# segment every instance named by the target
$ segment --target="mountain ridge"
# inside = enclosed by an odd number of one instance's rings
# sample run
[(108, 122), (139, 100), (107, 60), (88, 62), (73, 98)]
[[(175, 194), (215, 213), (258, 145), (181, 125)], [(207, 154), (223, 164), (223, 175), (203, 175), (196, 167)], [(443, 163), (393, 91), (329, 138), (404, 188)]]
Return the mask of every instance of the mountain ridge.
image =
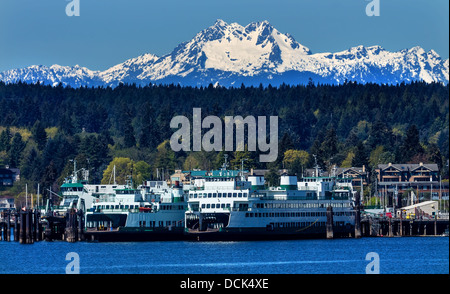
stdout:
[(181, 43), (170, 53), (159, 57), (150, 53), (126, 60), (103, 71), (94, 71), (85, 67), (53, 65), (49, 67), (40, 65), (34, 65), (24, 68), (8, 70), (0, 73), (0, 80), (7, 83), (21, 82), (34, 83), (39, 82), (55, 86), (60, 83), (74, 87), (87, 86), (116, 86), (122, 83), (142, 85), (172, 83), (193, 86), (205, 86), (211, 84), (226, 86), (255, 85), (304, 84), (311, 82), (327, 84), (339, 84), (349, 80), (364, 83), (395, 84), (403, 82), (424, 81), (428, 83), (435, 82), (449, 84), (449, 59), (444, 60), (433, 50), (426, 51), (419, 46), (394, 52), (390, 52), (378, 45), (365, 47), (361, 45), (337, 52), (312, 53), (310, 49), (299, 43), (289, 34), (282, 34), (267, 21), (253, 22), (244, 27), (237, 23), (229, 24), (219, 18), (213, 25), (197, 33), (191, 40)]

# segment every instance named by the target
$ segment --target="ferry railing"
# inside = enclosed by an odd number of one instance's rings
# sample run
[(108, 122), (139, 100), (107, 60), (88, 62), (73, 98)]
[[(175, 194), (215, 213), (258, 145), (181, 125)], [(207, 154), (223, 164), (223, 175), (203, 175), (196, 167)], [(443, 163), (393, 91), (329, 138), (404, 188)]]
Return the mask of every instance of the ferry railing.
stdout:
[[(117, 208), (119, 209), (113, 208), (108, 208), (110, 209), (104, 208), (106, 209), (102, 209), (88, 210), (88, 211), (100, 213), (101, 211), (102, 213), (109, 212), (131, 212), (135, 213), (140, 211), (138, 207), (137, 209), (135, 208), (132, 209), (128, 208)], [(153, 212), (157, 211), (156, 209), (154, 210), (151, 211)]]

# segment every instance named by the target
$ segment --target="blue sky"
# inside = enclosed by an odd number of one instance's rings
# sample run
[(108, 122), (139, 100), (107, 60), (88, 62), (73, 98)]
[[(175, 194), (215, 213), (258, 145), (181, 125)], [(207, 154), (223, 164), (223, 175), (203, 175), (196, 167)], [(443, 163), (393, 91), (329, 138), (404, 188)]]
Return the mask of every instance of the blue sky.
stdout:
[(68, 17), (64, 11), (70, 0), (0, 0), (0, 71), (28, 66), (33, 64), (52, 65), (52, 64), (85, 66), (93, 70), (104, 70), (127, 59), (146, 53), (152, 53), (160, 56), (171, 52), (179, 43), (189, 40), (203, 29), (214, 24), (216, 19), (222, 19), (229, 23), (236, 22), (246, 26), (249, 22), (267, 20), (282, 33), (290, 33), (300, 43), (311, 49), (313, 53), (342, 51), (354, 46), (363, 45), (367, 46), (380, 45), (391, 52), (420, 45), (426, 50), (434, 49), (443, 58), (447, 59), (449, 55), (449, 0), (380, 0), (380, 16), (367, 17), (365, 10), (371, 0), (279, 0), (275, 1), (259, 0), (166, 0), (162, 1), (142, 0), (80, 0), (80, 16)]

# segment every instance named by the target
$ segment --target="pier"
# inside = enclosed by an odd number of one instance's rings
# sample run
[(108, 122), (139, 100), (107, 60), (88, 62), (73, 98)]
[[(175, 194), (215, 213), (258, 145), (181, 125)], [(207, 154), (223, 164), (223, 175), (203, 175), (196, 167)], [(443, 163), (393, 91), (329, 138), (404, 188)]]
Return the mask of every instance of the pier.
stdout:
[[(71, 243), (79, 241), (98, 241), (105, 238), (114, 242), (118, 230), (98, 231), (86, 230), (83, 210), (71, 208), (62, 216), (56, 215), (51, 211), (42, 216), (38, 209), (24, 209), (19, 211), (9, 210), (2, 211), (0, 217), (0, 241), (13, 241), (22, 244), (30, 244), (41, 241), (65, 241)], [(347, 237), (353, 238), (374, 237), (397, 237), (420, 236), (440, 236), (449, 231), (449, 219), (442, 219), (417, 217), (413, 219), (386, 217), (361, 216), (361, 206), (357, 204), (355, 212), (355, 224), (353, 233), (344, 235), (333, 222), (333, 210), (331, 206), (327, 208), (327, 220), (324, 237), (328, 239)], [(190, 238), (181, 234), (176, 238), (167, 232), (159, 232), (158, 237), (140, 232), (142, 241), (182, 239), (190, 240)], [(135, 232), (125, 232), (131, 237)]]
[(417, 236), (439, 236), (449, 229), (449, 220), (445, 219), (437, 219), (431, 220), (415, 219), (387, 218), (366, 218), (361, 221), (361, 237), (394, 237)]
[(42, 216), (38, 209), (23, 209), (19, 211), (11, 210), (5, 210), (1, 212), (0, 219), (0, 241), (13, 241), (22, 244), (32, 244), (41, 241), (56, 241), (58, 240), (70, 242), (84, 241), (84, 214), (81, 210), (69, 209), (65, 216), (55, 216), (51, 211)]

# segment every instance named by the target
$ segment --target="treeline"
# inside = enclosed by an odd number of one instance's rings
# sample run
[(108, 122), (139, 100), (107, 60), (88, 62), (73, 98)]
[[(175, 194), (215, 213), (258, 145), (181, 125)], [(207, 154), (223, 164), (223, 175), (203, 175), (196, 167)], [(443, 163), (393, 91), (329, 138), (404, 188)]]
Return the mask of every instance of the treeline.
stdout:
[(121, 85), (115, 88), (74, 88), (59, 86), (54, 87), (37, 84), (5, 84), (0, 81), (0, 166), (8, 165), (21, 168), (21, 183), (27, 182), (32, 186), (40, 182), (42, 186), (57, 188), (73, 169), (73, 164), (69, 159), (77, 159), (78, 166), (89, 168), (91, 182), (100, 182), (109, 163), (116, 157), (128, 158), (135, 162), (146, 162), (149, 166), (144, 175), (155, 177), (157, 168), (165, 170), (167, 174), (178, 168), (183, 169), (201, 168), (205, 169), (218, 168), (223, 162), (223, 152), (172, 152), (168, 141), (175, 130), (169, 127), (170, 120), (176, 115), (183, 115), (191, 119), (193, 107), (202, 108), (202, 116), (266, 116), (275, 115), (279, 117), (279, 155), (276, 162), (268, 164), (258, 162), (258, 152), (228, 152), (232, 167), (240, 167), (240, 159), (246, 157), (245, 168), (266, 168), (273, 169), (287, 167), (298, 173), (314, 164), (313, 153), (322, 169), (326, 169), (335, 164), (339, 166), (363, 166), (373, 169), (378, 163), (399, 162), (437, 162), (443, 176), (448, 176), (449, 138), (449, 87), (436, 83), (428, 84), (420, 82), (391, 86), (372, 84), (345, 83), (339, 86), (321, 85), (266, 87), (240, 87), (234, 88), (212, 87), (182, 87), (178, 85), (149, 85), (143, 88), (132, 85)]

